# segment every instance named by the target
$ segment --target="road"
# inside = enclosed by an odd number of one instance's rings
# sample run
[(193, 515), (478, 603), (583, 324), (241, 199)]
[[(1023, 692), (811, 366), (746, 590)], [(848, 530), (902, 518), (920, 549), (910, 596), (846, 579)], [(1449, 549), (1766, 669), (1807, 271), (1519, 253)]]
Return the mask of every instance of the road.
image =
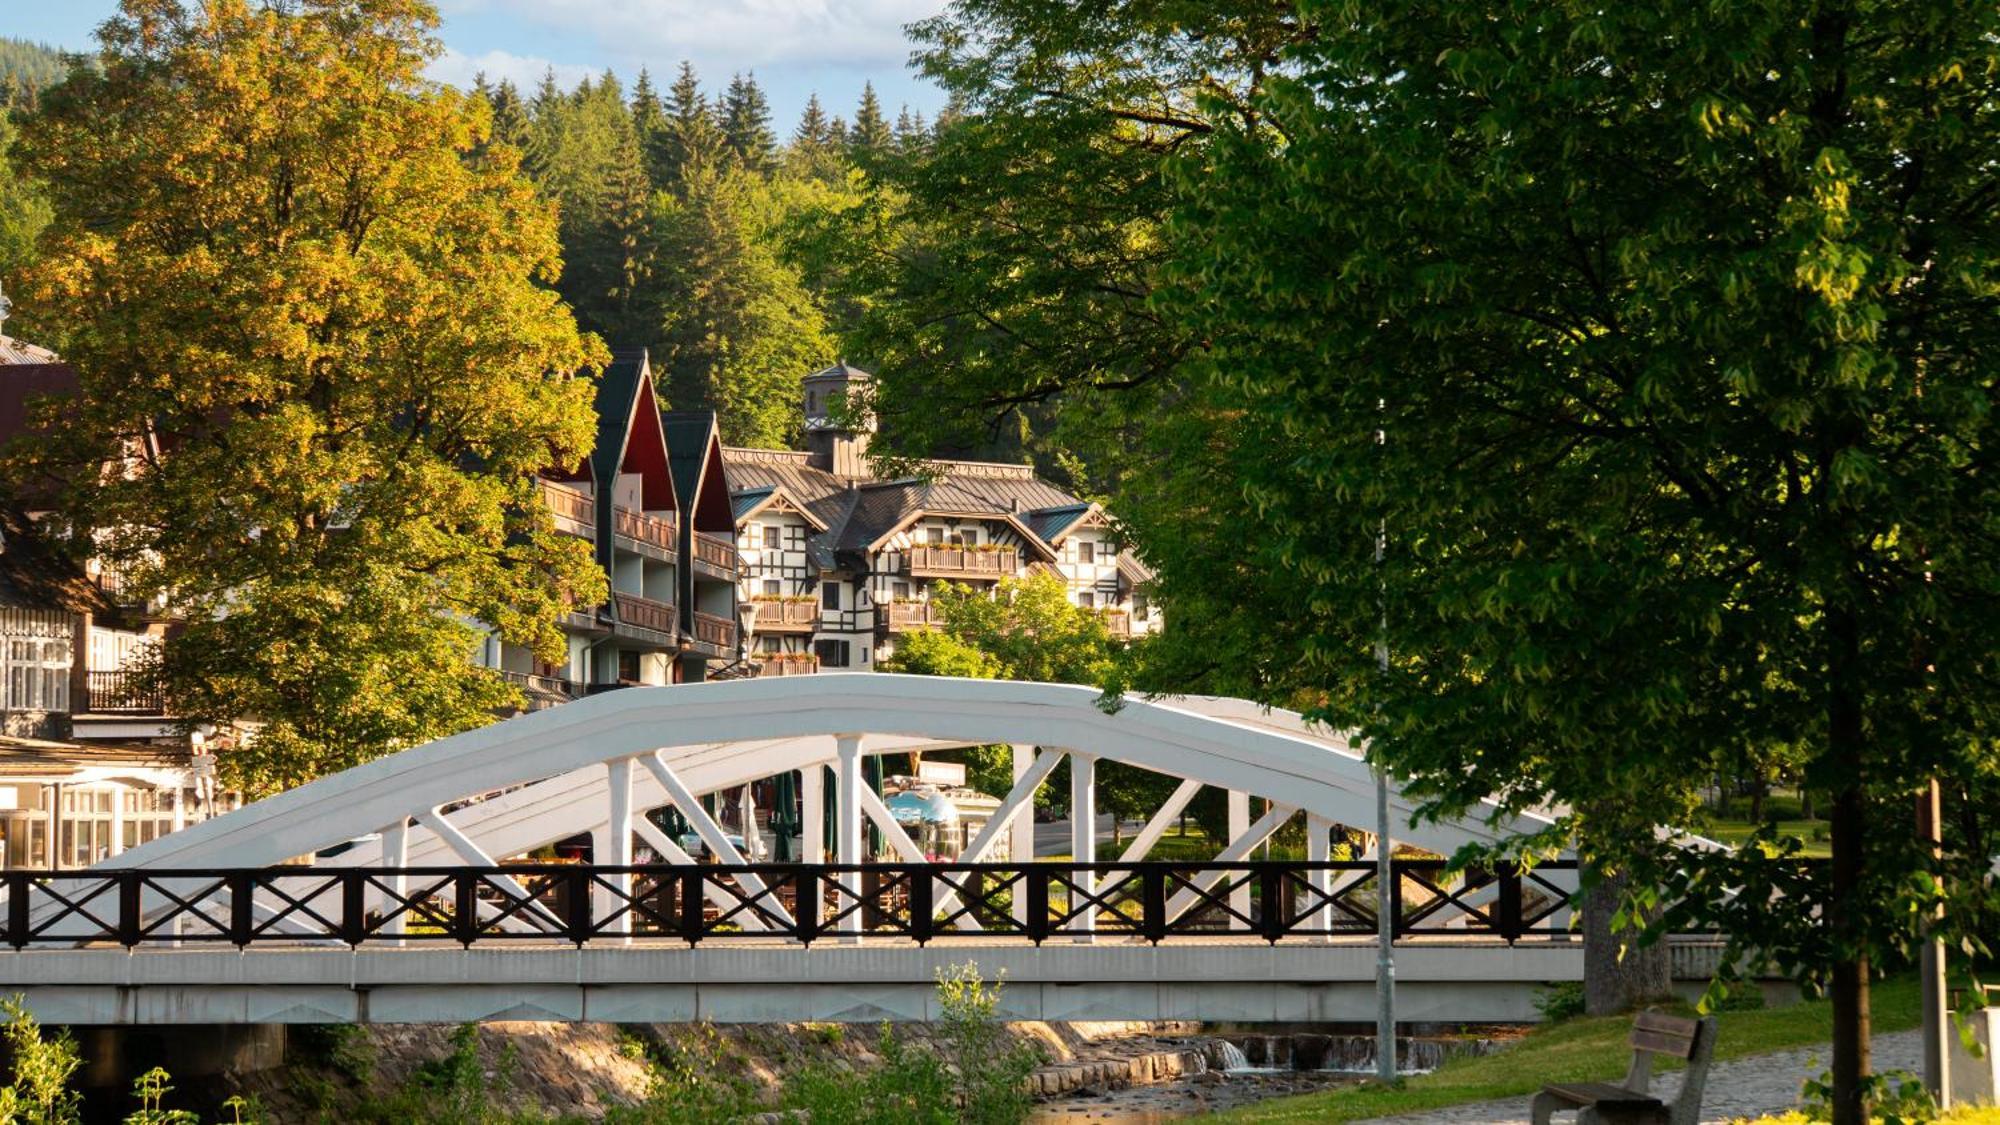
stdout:
[[(1035, 824), (1034, 837), (1034, 853), (1037, 858), (1069, 854), (1071, 850), (1071, 825), (1068, 819)], [(1113, 817), (1109, 814), (1101, 814), (1098, 819), (1097, 830), (1100, 841), (1110, 840), (1113, 830)], [(1143, 821), (1132, 820), (1124, 823), (1124, 836), (1128, 839), (1143, 827)]]

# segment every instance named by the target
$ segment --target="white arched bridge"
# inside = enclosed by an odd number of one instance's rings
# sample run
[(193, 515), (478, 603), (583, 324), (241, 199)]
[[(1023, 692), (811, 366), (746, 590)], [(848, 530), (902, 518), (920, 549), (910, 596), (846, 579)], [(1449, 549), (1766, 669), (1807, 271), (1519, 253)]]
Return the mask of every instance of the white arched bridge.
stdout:
[[(1338, 1021), (1373, 1018), (1378, 899), (1373, 859), (1336, 854), (1334, 837), (1377, 844), (1344, 829), (1374, 823), (1375, 778), (1355, 747), (1293, 714), (1230, 699), (1131, 700), (1109, 712), (1087, 687), (878, 674), (829, 674), (617, 690), (423, 745), (244, 807), (78, 872), (8, 872), (0, 992), (19, 992), (44, 1020), (75, 1024), (461, 1021), (475, 1019), (630, 1021), (869, 1020), (928, 1017), (936, 970), (968, 959), (1007, 981), (1002, 1004), (1012, 1018)], [(1570, 933), (1571, 864), (1448, 875), (1440, 859), (1397, 856), (1388, 901), (1398, 942), (1399, 1007), (1405, 1020), (1532, 1019), (1535, 987), (1581, 977), (1580, 945)], [(941, 862), (913, 841), (867, 780), (879, 756), (994, 744), (1013, 747), (1014, 786), (958, 856)], [(1101, 861), (1095, 779), (1101, 761), (1139, 767), (1180, 781), (1116, 859)], [(1211, 862), (1153, 861), (1151, 851), (1205, 786), (1228, 792), (1229, 837)], [(723, 824), (713, 808), (770, 780), (801, 854), (769, 862)], [(1465, 843), (1530, 832), (1547, 822), (1488, 809), (1466, 820), (1410, 826), (1410, 807), (1396, 799), (1397, 845), (1445, 856)], [(1067, 762), (1071, 860), (1034, 859), (1034, 794)], [(1262, 860), (1258, 850), (1287, 824), (1304, 826), (1304, 859)], [(515, 861), (588, 833), (590, 862)], [(1699, 970), (1693, 944), (1678, 959)]]

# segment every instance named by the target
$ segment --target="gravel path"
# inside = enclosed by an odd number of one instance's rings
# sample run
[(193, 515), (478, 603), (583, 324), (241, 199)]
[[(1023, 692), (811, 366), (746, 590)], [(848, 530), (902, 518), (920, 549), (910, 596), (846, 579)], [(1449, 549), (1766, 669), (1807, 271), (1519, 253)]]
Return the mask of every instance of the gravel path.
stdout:
[[(1796, 1105), (1802, 1082), (1828, 1068), (1830, 1044), (1739, 1058), (1713, 1064), (1707, 1081), (1702, 1114), (1704, 1125), (1789, 1110)], [(1376, 1119), (1361, 1125), (1529, 1125), (1527, 1096), (1508, 1100), (1468, 1104), (1424, 1113)], [(1917, 1030), (1877, 1036), (1873, 1041), (1873, 1061), (1876, 1071), (1900, 1069), (1914, 1071), (1921, 1069), (1921, 1042)], [(1653, 1089), (1668, 1101), (1678, 1090), (1682, 1075), (1677, 1072), (1660, 1078)]]

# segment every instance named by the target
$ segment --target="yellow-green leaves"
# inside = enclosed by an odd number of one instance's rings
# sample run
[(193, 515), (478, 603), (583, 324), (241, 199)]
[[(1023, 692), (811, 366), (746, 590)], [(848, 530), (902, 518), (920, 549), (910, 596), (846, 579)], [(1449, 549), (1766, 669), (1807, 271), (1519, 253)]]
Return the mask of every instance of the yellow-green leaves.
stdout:
[(579, 543), (557, 536), (526, 480), (539, 469), (577, 464), (592, 441), (589, 383), (569, 377), (606, 358), (545, 287), (560, 263), (555, 216), (504, 152), (476, 152), (490, 120), (480, 105), (423, 79), (437, 15), (420, 0), (313, 0), (295, 5), (128, 0), (102, 30), (100, 62), (49, 93), (24, 140), (56, 208), (30, 292), (84, 380), (77, 423), (37, 456), (69, 465), (108, 453), (111, 435), (145, 435), (162, 453), (124, 476), (74, 473), (68, 511), (201, 627), (170, 641), (161, 672), (188, 719), (261, 718), (268, 733), (252, 785), (283, 784), (482, 721), (506, 692), (468, 668), (469, 620), (484, 621), (550, 659), (561, 653), (558, 613), (602, 598), (602, 578)]

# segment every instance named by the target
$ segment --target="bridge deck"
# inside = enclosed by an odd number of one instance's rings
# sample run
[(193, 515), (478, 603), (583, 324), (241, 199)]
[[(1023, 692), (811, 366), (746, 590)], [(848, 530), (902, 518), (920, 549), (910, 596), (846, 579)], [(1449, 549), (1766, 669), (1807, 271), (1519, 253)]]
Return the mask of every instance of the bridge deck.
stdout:
[[(893, 940), (801, 946), (778, 939), (695, 946), (652, 940), (578, 948), (539, 942), (452, 947), (97, 948), (0, 953), (0, 991), (19, 992), (44, 1021), (79, 1024), (395, 1023), (518, 1020), (633, 1022), (879, 1021), (935, 1018), (933, 984), (940, 970), (972, 960), (988, 980), (1004, 980), (1000, 1006), (1006, 1018), (1344, 1022), (1373, 1018), (1375, 947), (1369, 941), (1264, 942), (1226, 937), (1155, 946), (1122, 939), (1036, 945), (1016, 940), (934, 942), (925, 946)], [(1534, 994), (1547, 984), (1581, 979), (1582, 951), (1578, 942), (1425, 939), (1397, 945), (1398, 1009), (1409, 1021), (1514, 1021), (1535, 1019)], [(1676, 943), (1677, 976), (1700, 977), (1712, 966), (1716, 943)]]

